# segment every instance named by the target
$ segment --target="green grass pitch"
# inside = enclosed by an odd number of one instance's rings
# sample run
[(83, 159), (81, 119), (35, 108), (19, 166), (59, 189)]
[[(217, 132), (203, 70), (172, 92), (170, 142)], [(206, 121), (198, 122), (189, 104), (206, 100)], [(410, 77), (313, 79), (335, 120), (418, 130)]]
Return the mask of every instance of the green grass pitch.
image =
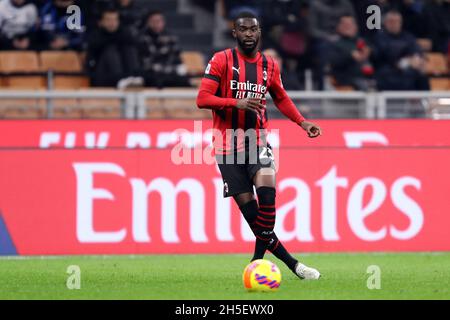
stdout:
[[(318, 281), (301, 281), (279, 261), (268, 253), (265, 258), (274, 262), (281, 268), (282, 280), (279, 291), (271, 293), (248, 293), (244, 290), (242, 282), (242, 272), (249, 259), (250, 255), (153, 255), (131, 256), (82, 256), (60, 257), (0, 257), (0, 299), (165, 299), (169, 300), (186, 299), (292, 299), (300, 300), (307, 299), (450, 299), (450, 253), (373, 253), (371, 254), (318, 254), (296, 255), (306, 264), (319, 268), (323, 277)], [(68, 277), (67, 270), (69, 265), (78, 265), (81, 271), (81, 288), (77, 290), (69, 290), (66, 285)], [(369, 265), (378, 265), (381, 271), (381, 288), (369, 290), (367, 286), (367, 279), (372, 275), (366, 272)]]

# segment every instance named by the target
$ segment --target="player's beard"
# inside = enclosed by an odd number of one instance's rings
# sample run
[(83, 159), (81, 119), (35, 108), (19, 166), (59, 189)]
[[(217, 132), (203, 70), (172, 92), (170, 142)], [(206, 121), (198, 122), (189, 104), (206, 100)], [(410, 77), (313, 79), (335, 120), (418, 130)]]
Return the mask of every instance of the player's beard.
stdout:
[(253, 45), (251, 46), (250, 47), (245, 45), (244, 40), (240, 40), (238, 37), (237, 40), (238, 44), (240, 48), (246, 55), (249, 55), (259, 46), (260, 38), (259, 36), (255, 41)]

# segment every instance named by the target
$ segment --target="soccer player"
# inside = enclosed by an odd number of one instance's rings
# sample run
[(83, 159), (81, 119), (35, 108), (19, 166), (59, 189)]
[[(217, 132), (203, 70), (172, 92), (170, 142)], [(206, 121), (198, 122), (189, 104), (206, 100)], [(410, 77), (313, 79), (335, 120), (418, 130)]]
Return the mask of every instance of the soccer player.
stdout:
[[(250, 13), (241, 13), (234, 21), (233, 35), (237, 42), (237, 46), (217, 53), (211, 59), (205, 71), (198, 94), (197, 107), (211, 109), (213, 113), (213, 128), (220, 132), (220, 136), (213, 134), (213, 140), (215, 155), (224, 183), (224, 197), (233, 197), (256, 238), (253, 260), (262, 259), (267, 249), (281, 260), (301, 279), (318, 279), (321, 275), (316, 269), (305, 266), (289, 254), (274, 232), (276, 212), (275, 206), (276, 190), (276, 172), (271, 148), (266, 140), (267, 116), (265, 95), (269, 92), (279, 110), (286, 116), (306, 131), (310, 138), (321, 136), (321, 127), (305, 120), (283, 88), (279, 67), (274, 60), (258, 51), (261, 34), (260, 24), (257, 17)], [(253, 190), (255, 186), (258, 201), (257, 202)]]

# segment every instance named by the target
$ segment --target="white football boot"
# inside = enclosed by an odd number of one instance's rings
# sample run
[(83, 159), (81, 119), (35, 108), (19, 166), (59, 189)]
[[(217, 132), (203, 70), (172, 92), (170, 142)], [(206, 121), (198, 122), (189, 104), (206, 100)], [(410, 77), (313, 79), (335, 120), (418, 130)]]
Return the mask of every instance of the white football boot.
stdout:
[(319, 271), (313, 268), (307, 266), (299, 262), (298, 262), (295, 267), (295, 273), (300, 279), (305, 280), (317, 280), (319, 279), (321, 275)]

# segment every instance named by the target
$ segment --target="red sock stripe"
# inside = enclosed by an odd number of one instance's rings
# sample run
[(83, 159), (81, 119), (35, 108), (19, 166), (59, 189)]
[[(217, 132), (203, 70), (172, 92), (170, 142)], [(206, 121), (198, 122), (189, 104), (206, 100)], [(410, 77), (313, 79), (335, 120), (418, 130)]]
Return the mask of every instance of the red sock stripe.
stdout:
[(255, 221), (255, 224), (257, 224), (265, 228), (272, 229), (273, 227), (273, 225), (266, 225), (261, 223), (257, 221)]
[(278, 239), (277, 242), (275, 246), (272, 250), (272, 251), (277, 250), (275, 249), (279, 246), (280, 242)]
[(269, 219), (264, 218), (260, 216), (257, 216), (257, 219), (259, 219), (263, 221), (271, 222), (275, 222), (275, 218)]
[(258, 210), (259, 213), (270, 216), (275, 216), (275, 211), (271, 212), (264, 211), (262, 210)]
[(264, 205), (260, 204), (259, 207), (262, 208), (275, 208), (275, 205)]

